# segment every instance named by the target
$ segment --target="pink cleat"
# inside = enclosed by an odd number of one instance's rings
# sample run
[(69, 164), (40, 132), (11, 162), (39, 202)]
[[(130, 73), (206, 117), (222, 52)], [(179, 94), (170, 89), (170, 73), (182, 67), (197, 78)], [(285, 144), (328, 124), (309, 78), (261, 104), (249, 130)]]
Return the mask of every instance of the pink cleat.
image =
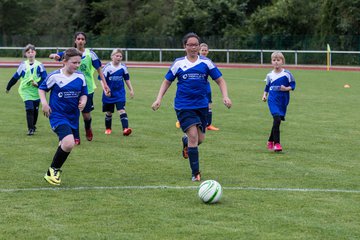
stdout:
[(76, 145), (80, 145), (80, 139), (75, 138), (74, 140), (75, 144)]
[(93, 137), (92, 129), (91, 128), (89, 129), (85, 129), (86, 133), (86, 137), (88, 141), (92, 141)]
[(267, 149), (271, 151), (275, 150), (274, 149), (274, 142), (268, 141), (267, 144)]
[(124, 136), (128, 136), (132, 133), (132, 129), (130, 128), (124, 128), (123, 133)]
[(192, 180), (193, 182), (200, 181), (201, 181), (201, 175), (199, 171), (198, 173), (192, 176)]
[(282, 151), (282, 147), (280, 143), (276, 143), (274, 146), (274, 150), (275, 152), (279, 152)]

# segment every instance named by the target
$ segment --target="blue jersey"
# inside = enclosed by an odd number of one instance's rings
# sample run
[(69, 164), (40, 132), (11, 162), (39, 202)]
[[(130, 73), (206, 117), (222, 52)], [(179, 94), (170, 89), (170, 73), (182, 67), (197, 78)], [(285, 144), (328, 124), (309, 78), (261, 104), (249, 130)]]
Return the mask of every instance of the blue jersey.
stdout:
[[(82, 53), (81, 62), (79, 69), (84, 75), (86, 80), (88, 91), (89, 94), (93, 93), (96, 88), (94, 76), (94, 71), (100, 68), (102, 64), (100, 60), (96, 54), (91, 50), (86, 48), (84, 52)], [(59, 54), (61, 60), (63, 58), (64, 52), (60, 52), (62, 53), (57, 53)]]
[[(212, 103), (212, 95), (210, 82), (208, 80), (207, 85), (207, 98), (209, 103)], [(208, 57), (202, 56), (203, 58), (207, 58)]]
[(268, 105), (271, 113), (274, 117), (276, 115), (285, 117), (286, 113), (287, 106), (290, 100), (290, 95), (289, 91), (280, 91), (280, 86), (282, 85), (286, 87), (291, 87), (294, 91), (296, 85), (295, 80), (292, 74), (288, 70), (283, 69), (280, 73), (275, 73), (277, 72), (271, 71), (266, 77), (266, 81), (265, 92), (268, 92)]
[[(96, 69), (100, 68), (102, 65), (102, 64), (100, 60), (94, 51), (90, 50), (89, 51), (91, 58), (92, 62), (92, 66)], [(63, 52), (59, 52), (56, 54), (60, 56), (60, 59), (57, 61), (62, 61), (63, 59), (63, 57), (65, 53), (65, 51), (61, 51)], [(86, 52), (85, 50), (82, 54), (82, 58), (80, 59), (84, 59), (86, 56)]]
[(222, 76), (221, 72), (211, 60), (205, 57), (198, 56), (198, 58), (194, 63), (189, 61), (186, 57), (176, 59), (165, 76), (165, 79), (172, 82), (176, 78), (178, 79), (177, 88), (174, 104), (175, 109), (181, 110), (182, 109), (193, 109), (204, 108), (208, 107), (207, 91), (208, 83), (208, 76), (215, 80)]
[(58, 126), (64, 124), (68, 125), (74, 129), (78, 129), (80, 112), (78, 108), (79, 102), (80, 97), (88, 94), (84, 75), (79, 71), (77, 71), (68, 77), (63, 73), (63, 69), (59, 69), (51, 73), (40, 86), (39, 88), (47, 92), (51, 90), (49, 101), (49, 105), (52, 111), (49, 118), (52, 129), (54, 129)]
[[(108, 103), (126, 102), (126, 93), (125, 89), (124, 82), (130, 80), (130, 77), (127, 68), (124, 64), (120, 63), (118, 66), (114, 66), (111, 61), (104, 66), (102, 70), (107, 84), (111, 91), (111, 95), (110, 97), (106, 96), (103, 91), (102, 99), (103, 103), (107, 104)], [(100, 77), (99, 80), (101, 80)]]

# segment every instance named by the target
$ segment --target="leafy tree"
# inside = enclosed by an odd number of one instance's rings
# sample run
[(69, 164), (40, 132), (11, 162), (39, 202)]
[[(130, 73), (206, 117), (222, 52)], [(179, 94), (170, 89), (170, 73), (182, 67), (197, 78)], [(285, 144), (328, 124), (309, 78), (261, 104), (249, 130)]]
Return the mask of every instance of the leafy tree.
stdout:
[(101, 35), (107, 37), (112, 36), (112, 42), (116, 44), (126, 44), (129, 48), (136, 45), (145, 46), (149, 44), (144, 40), (147, 39), (152, 40), (161, 37), (164, 33), (164, 26), (169, 20), (170, 13), (172, 10), (172, 1), (156, 0), (104, 0), (92, 4), (94, 13), (104, 15), (104, 18), (96, 24), (95, 31), (101, 33)]
[(33, 22), (36, 17), (36, 8), (38, 1), (34, 1), (34, 5), (32, 2), (25, 0), (20, 0), (16, 1), (10, 0), (0, 0), (0, 32), (2, 36), (2, 45), (7, 46), (12, 45), (12, 39), (15, 38), (15, 39), (20, 37), (20, 35), (34, 34), (37, 30), (35, 26), (30, 26), (29, 23)]
[(186, 32), (194, 31), (214, 48), (270, 48), (307, 49), (322, 48), (325, 43), (330, 43), (333, 49), (338, 48), (342, 50), (358, 50), (360, 46), (358, 36), (360, 32), (360, 0), (324, 0), (314, 1), (292, 0), (58, 0), (54, 1), (44, 0), (0, 0), (0, 44), (4, 46), (22, 46), (30, 42), (39, 46), (68, 46), (73, 44), (72, 34), (77, 31), (83, 31), (87, 33), (89, 46), (98, 47), (98, 46), (109, 47), (119, 46), (126, 47), (181, 47), (181, 38)]
[(168, 23), (168, 34), (175, 35), (182, 35), (191, 31), (195, 32), (202, 36), (209, 36), (214, 35), (223, 36), (228, 29), (232, 27), (239, 27), (243, 24), (245, 16), (245, 9), (246, 3), (242, 3), (245, 1), (215, 0), (175, 0), (174, 5), (174, 9), (172, 16), (173, 22)]
[(246, 15), (249, 16), (257, 10), (259, 10), (258, 9), (271, 4), (272, 0), (250, 0), (247, 2), (246, 11)]
[(34, 25), (38, 26), (38, 35), (42, 36), (47, 37), (45, 42), (52, 45), (55, 41), (57, 45), (64, 46), (72, 45), (73, 41), (72, 37), (74, 33), (78, 31), (82, 31), (87, 32), (87, 29), (85, 29), (85, 21), (91, 21), (91, 16), (86, 16), (84, 12), (87, 6), (86, 0), (58, 0), (56, 1), (40, 0), (41, 4), (38, 12), (37, 17), (34, 21)]
[(324, 0), (321, 9), (321, 18), (319, 22), (318, 28), (320, 33), (322, 43), (329, 43), (333, 46), (338, 46), (338, 50), (359, 50), (360, 46), (358, 37), (360, 33), (360, 0)]
[(175, 0), (174, 5), (174, 10), (172, 13), (172, 20), (168, 23), (166, 33), (169, 36), (175, 36), (179, 38), (188, 32), (195, 32), (206, 41), (214, 46), (222, 47), (227, 44), (226, 37), (238, 36), (245, 23), (247, 1), (215, 0)]
[(274, 34), (293, 35), (305, 35), (314, 33), (314, 23), (316, 23), (319, 17), (318, 12), (313, 10), (319, 8), (319, 2), (315, 1), (289, 0), (277, 0), (271, 5), (266, 6), (258, 10), (251, 16), (250, 23), (251, 24), (250, 29), (253, 33), (260, 33), (266, 35)]
[(261, 35), (261, 45), (264, 47), (280, 47), (280, 46), (292, 48), (300, 48), (301, 42), (301, 37), (316, 34), (316, 24), (319, 20), (319, 16), (318, 11), (313, 11), (320, 8), (322, 4), (318, 1), (288, 0), (274, 0), (272, 4), (259, 9), (251, 15), (249, 22), (249, 32), (255, 36)]
[(321, 12), (320, 31), (322, 35), (348, 35), (346, 34), (359, 35), (360, 33), (360, 0), (324, 0), (321, 8)]

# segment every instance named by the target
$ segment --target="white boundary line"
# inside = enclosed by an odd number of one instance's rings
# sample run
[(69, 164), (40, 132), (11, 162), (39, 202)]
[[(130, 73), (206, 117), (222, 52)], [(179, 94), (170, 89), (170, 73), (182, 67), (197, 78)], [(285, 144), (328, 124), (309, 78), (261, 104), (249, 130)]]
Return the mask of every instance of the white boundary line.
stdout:
[[(122, 190), (133, 189), (137, 190), (146, 189), (181, 189), (179, 190), (186, 189), (198, 189), (198, 186), (115, 186), (111, 187), (101, 186), (84, 186), (82, 187), (50, 187), (28, 188), (12, 188), (8, 189), (0, 188), (0, 193), (16, 192), (29, 191), (77, 191), (100, 190)], [(268, 191), (291, 192), (314, 192), (337, 193), (351, 193), (360, 194), (360, 190), (333, 189), (319, 189), (303, 188), (305, 189), (299, 188), (269, 188), (247, 187), (223, 187), (223, 189), (228, 190), (253, 191)]]

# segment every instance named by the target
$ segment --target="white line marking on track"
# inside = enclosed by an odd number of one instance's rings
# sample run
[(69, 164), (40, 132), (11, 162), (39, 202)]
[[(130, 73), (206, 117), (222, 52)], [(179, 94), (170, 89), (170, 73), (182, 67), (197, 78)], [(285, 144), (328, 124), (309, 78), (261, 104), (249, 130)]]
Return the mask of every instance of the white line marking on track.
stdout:
[[(0, 193), (14, 192), (29, 191), (78, 191), (99, 190), (123, 190), (132, 189), (136, 190), (145, 189), (181, 189), (179, 190), (188, 189), (198, 189), (198, 186), (163, 186), (158, 186), (101, 186), (65, 187), (50, 187), (28, 188), (20, 188), (0, 189)], [(223, 189), (228, 190), (254, 191), (268, 191), (291, 192), (314, 192), (337, 193), (352, 193), (359, 194), (360, 190), (333, 189), (319, 189), (303, 188), (305, 189), (299, 188), (270, 188), (248, 187), (223, 187)]]

